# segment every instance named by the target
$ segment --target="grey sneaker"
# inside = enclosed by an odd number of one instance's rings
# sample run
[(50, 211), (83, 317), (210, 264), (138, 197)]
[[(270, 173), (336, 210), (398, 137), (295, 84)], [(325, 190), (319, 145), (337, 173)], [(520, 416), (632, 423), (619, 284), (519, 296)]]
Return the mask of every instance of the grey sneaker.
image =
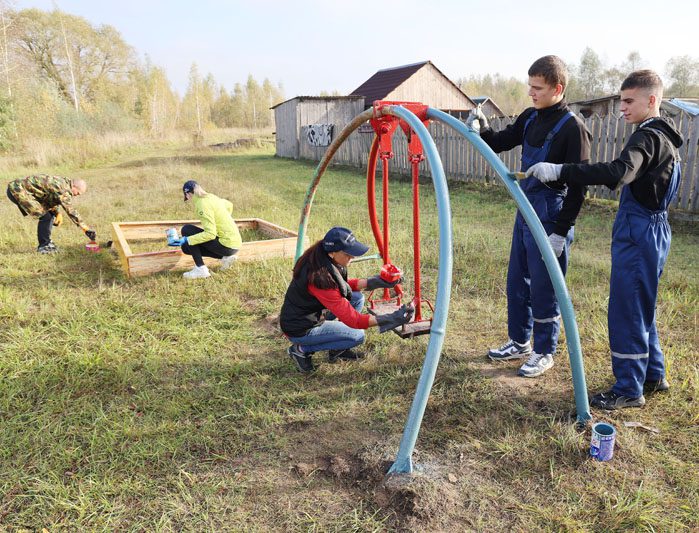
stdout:
[(529, 341), (523, 344), (520, 344), (510, 339), (504, 345), (497, 349), (490, 349), (487, 356), (493, 361), (503, 361), (515, 359), (520, 359), (529, 356), (532, 350), (531, 345)]
[(47, 244), (42, 246), (37, 247), (37, 252), (43, 254), (48, 254), (58, 252), (58, 248), (52, 241)]
[(607, 410), (614, 410), (632, 407), (642, 407), (646, 402), (644, 396), (642, 395), (638, 398), (630, 398), (619, 394), (611, 390), (605, 392), (599, 393), (592, 397), (590, 402), (592, 406)]
[(542, 374), (554, 365), (553, 354), (539, 354), (534, 352), (524, 364), (520, 368), (518, 372), (518, 376), (533, 378)]

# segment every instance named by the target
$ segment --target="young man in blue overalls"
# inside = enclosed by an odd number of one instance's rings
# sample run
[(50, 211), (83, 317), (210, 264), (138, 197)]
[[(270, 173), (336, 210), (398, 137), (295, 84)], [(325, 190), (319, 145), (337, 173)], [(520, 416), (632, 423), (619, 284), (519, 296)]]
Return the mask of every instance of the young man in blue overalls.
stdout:
[[(478, 119), (482, 139), (496, 152), (506, 151), (522, 144), (522, 159), (521, 170), (525, 171), (538, 162), (567, 163), (588, 162), (591, 137), (582, 121), (571, 112), (564, 101), (564, 94), (568, 79), (567, 67), (559, 57), (550, 55), (542, 57), (533, 63), (529, 70), (529, 95), (532, 99), (533, 107), (526, 109), (513, 124), (498, 132), (489, 129), (487, 120), (479, 108), (470, 115), (469, 120), (472, 129)], [(488, 357), (494, 361), (528, 358), (518, 371), (519, 376), (537, 377), (553, 366), (560, 328), (560, 311), (551, 280), (533, 236), (519, 211), (515, 220), (507, 278), (508, 328), (509, 339), (502, 347), (488, 351)], [(543, 184), (534, 178), (522, 180), (521, 186), (549, 236), (549, 241), (557, 256), (562, 272), (566, 273), (574, 224), (585, 197), (586, 187), (578, 184), (568, 185), (561, 181)], [(530, 341), (533, 332), (533, 352)]]
[(664, 357), (658, 340), (655, 309), (659, 282), (670, 247), (671, 235), (667, 210), (678, 190), (680, 179), (680, 163), (678, 149), (683, 143), (680, 135), (673, 125), (659, 115), (663, 86), (660, 77), (651, 70), (640, 70), (630, 74), (621, 85), (621, 111), (627, 121), (638, 126), (627, 142), (619, 157), (610, 163), (587, 165), (558, 165), (541, 163), (530, 168), (526, 173), (544, 183), (552, 180), (585, 185), (602, 184), (612, 189), (623, 186), (612, 234), (610, 293), (608, 312), (608, 322), (612, 367), (616, 382), (612, 388), (592, 397), (591, 405), (608, 410), (645, 405), (644, 394), (668, 390), (669, 386), (665, 376)]

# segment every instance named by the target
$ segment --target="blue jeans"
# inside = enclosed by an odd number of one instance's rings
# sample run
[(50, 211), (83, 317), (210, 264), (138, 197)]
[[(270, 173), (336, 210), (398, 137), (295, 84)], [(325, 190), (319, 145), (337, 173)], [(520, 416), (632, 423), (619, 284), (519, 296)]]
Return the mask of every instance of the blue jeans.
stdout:
[[(313, 353), (318, 351), (331, 350), (343, 350), (355, 347), (363, 343), (365, 339), (365, 331), (361, 329), (353, 329), (336, 319), (332, 313), (328, 313), (324, 322), (318, 326), (311, 329), (306, 335), (299, 337), (288, 337), (292, 343), (300, 345), (302, 350), (307, 353)], [(364, 303), (364, 297), (362, 293), (357, 291), (353, 291), (350, 303), (358, 312), (362, 311)]]

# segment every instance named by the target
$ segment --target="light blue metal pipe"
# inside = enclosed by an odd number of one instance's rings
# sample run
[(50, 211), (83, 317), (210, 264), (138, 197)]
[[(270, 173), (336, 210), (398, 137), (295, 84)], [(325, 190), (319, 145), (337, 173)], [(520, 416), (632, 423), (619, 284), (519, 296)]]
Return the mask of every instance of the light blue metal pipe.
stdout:
[(573, 382), (578, 423), (584, 424), (591, 419), (580, 340), (574, 311), (560, 266), (550, 245), (546, 232), (526, 196), (516, 180), (504, 164), (482, 139), (479, 134), (469, 128), (462, 122), (448, 114), (430, 107), (427, 114), (428, 118), (443, 122), (464, 136), (486, 159), (496, 172), (517, 204), (519, 210), (533, 234), (551, 278), (559, 304), (565, 328)]
[(431, 389), (434, 381), (444, 339), (450, 300), (453, 258), (451, 212), (448, 188), (445, 174), (437, 148), (426, 127), (411, 111), (399, 106), (388, 106), (383, 113), (396, 116), (407, 122), (420, 139), (430, 168), (435, 190), (439, 227), (439, 262), (436, 303), (433, 316), (426, 356), (400, 444), (396, 460), (388, 473), (409, 473), (413, 470), (412, 455)]

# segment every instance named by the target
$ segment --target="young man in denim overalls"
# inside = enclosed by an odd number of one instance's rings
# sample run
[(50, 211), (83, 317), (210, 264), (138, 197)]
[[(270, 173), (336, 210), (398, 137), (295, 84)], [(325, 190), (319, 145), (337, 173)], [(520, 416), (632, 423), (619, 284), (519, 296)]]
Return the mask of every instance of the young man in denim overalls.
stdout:
[(658, 286), (670, 247), (671, 232), (668, 220), (668, 207), (677, 193), (680, 180), (679, 147), (683, 144), (680, 134), (670, 122), (659, 116), (663, 87), (660, 77), (651, 70), (640, 70), (630, 74), (621, 85), (621, 110), (626, 121), (639, 125), (627, 142), (619, 157), (610, 163), (587, 165), (560, 165), (541, 163), (530, 168), (526, 175), (538, 178), (542, 183), (562, 181), (584, 185), (604, 184), (612, 189), (622, 187), (618, 210), (613, 229), (611, 249), (611, 271), (608, 322), (612, 367), (616, 382), (611, 389), (593, 396), (591, 405), (609, 410), (645, 405), (645, 394), (668, 390), (664, 360), (657, 333), (655, 315)]
[[(496, 152), (506, 151), (522, 144), (522, 159), (521, 170), (526, 171), (537, 162), (566, 163), (583, 163), (589, 160), (591, 137), (583, 122), (570, 111), (563, 98), (568, 79), (567, 67), (559, 57), (550, 55), (537, 59), (529, 69), (529, 95), (532, 99), (533, 107), (526, 109), (513, 124), (498, 132), (489, 128), (486, 118), (479, 108), (469, 119), (472, 128), (478, 118), (481, 138)], [(519, 211), (515, 220), (507, 278), (508, 328), (509, 340), (499, 348), (489, 350), (488, 356), (493, 362), (527, 358), (517, 374), (526, 377), (537, 377), (553, 366), (560, 328), (560, 311), (551, 280), (536, 241)], [(521, 186), (549, 236), (549, 241), (557, 256), (562, 272), (566, 273), (575, 220), (580, 210), (587, 190), (585, 186), (577, 184), (569, 185), (561, 181), (543, 184), (532, 177), (521, 181)], [(533, 333), (533, 352), (531, 341)]]

